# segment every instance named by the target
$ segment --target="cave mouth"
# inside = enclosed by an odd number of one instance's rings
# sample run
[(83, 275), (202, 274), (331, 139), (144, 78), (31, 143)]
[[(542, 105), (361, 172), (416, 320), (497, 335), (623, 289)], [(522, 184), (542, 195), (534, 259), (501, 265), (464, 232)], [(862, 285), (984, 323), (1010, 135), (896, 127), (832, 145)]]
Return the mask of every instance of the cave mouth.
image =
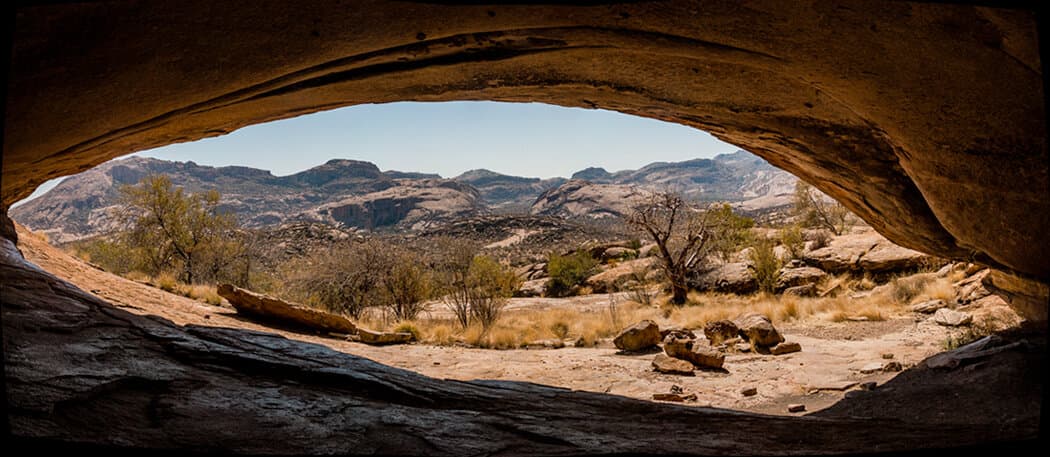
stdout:
[[(228, 136), (154, 150), (109, 162), (68, 180), (59, 191), (68, 198), (16, 206), (11, 215), (65, 246), (66, 251), (103, 269), (140, 282), (111, 288), (103, 274), (59, 276), (133, 313), (158, 316), (178, 325), (271, 332), (440, 379), (525, 381), (571, 389), (776, 415), (791, 415), (786, 405), (805, 404), (807, 413), (827, 415), (853, 407), (843, 397), (872, 390), (870, 382), (894, 390), (896, 373), (920, 365), (925, 358), (1016, 326), (1023, 320), (986, 290), (972, 291), (979, 267), (926, 256), (888, 242), (852, 213), (828, 243), (840, 250), (809, 257), (817, 238), (831, 234), (812, 221), (797, 233), (800, 252), (788, 252), (797, 178), (753, 155), (699, 133), (670, 130), (662, 123), (599, 112), (538, 105), (469, 103), (465, 104), (391, 104), (349, 108), (241, 130)], [(394, 318), (397, 307), (371, 306), (356, 312), (314, 296), (332, 285), (302, 277), (355, 278), (379, 265), (324, 264), (326, 258), (355, 254), (352, 239), (364, 236), (416, 251), (448, 237), (473, 242), (478, 256), (496, 259), (524, 281), (491, 329), (458, 325), (453, 301), (435, 293), (416, 317)], [(181, 269), (144, 273), (125, 264), (137, 247), (99, 244), (114, 224), (102, 210), (120, 203), (118, 189), (160, 173), (188, 192), (220, 191), (219, 210), (236, 215), (266, 249), (248, 252), (255, 278), (206, 280), (200, 284), (167, 284)], [(778, 244), (782, 282), (772, 295), (756, 295), (758, 281), (725, 273), (752, 275), (759, 268), (743, 249), (757, 249), (747, 241), (702, 268), (697, 290), (683, 307), (653, 305), (667, 300), (653, 276), (659, 269), (651, 240), (623, 223), (632, 203), (647, 191), (673, 189), (697, 204), (726, 201)], [(389, 334), (410, 330), (418, 345), (377, 347), (279, 317), (253, 315), (214, 293), (215, 284), (231, 281), (250, 291), (350, 317), (356, 326)], [(668, 345), (620, 350), (614, 339), (620, 331), (647, 320), (664, 329), (686, 329), (724, 354), (717, 365), (669, 369), (650, 359)], [(704, 324), (757, 311), (767, 316), (789, 341), (804, 349), (787, 357), (754, 357), (783, 350), (740, 341), (723, 344), (705, 333)], [(489, 149), (558, 147), (551, 141), (525, 145), (542, 127), (567, 150), (546, 153), (555, 158), (576, 151), (576, 173), (530, 169), (548, 179), (514, 176), (536, 159), (478, 164)], [(574, 290), (552, 294), (551, 253), (585, 252), (594, 265)], [(907, 306), (939, 300), (978, 311), (978, 325), (956, 329), (941, 326)], [(41, 246), (37, 234), (22, 236), (26, 258), (55, 273), (77, 271), (76, 261)], [(418, 168), (412, 155), (398, 162), (371, 163), (414, 149), (421, 156), (462, 154), (452, 171)], [(625, 171), (607, 161), (634, 148), (663, 149), (678, 162), (649, 154)], [(455, 254), (440, 252), (412, 260), (422, 265), (432, 290), (448, 289), (434, 259)], [(449, 127), (464, 124), (497, 130), (484, 139), (473, 133), (458, 139)], [(410, 133), (423, 133), (417, 143), (355, 138), (362, 132), (399, 141)], [(142, 284), (174, 293), (163, 300)], [(281, 172), (251, 168), (260, 163), (284, 167)], [(864, 268), (854, 271), (842, 259), (851, 257)], [(695, 152), (694, 144), (727, 152)], [(473, 153), (462, 146), (470, 141), (481, 144)], [(801, 286), (811, 297), (786, 289)], [(590, 362), (597, 356), (604, 360), (600, 369)], [(106, 257), (106, 248), (126, 254)], [(279, 151), (298, 151), (293, 160)], [(848, 246), (867, 243), (860, 251)]]
[[(47, 179), (82, 170), (133, 151), (230, 132), (245, 125), (346, 105), (403, 100), (464, 100), (541, 101), (566, 106), (605, 108), (700, 127), (804, 178), (854, 211), (884, 236), (905, 247), (995, 268), (987, 285), (1008, 299), (1021, 314), (1045, 323), (1049, 246), (1041, 242), (1050, 221), (1042, 68), (1035, 13), (1023, 10), (920, 3), (845, 5), (828, 1), (791, 9), (772, 1), (701, 9), (690, 3), (484, 6), (383, 3), (353, 11), (331, 3), (309, 8), (281, 4), (173, 7), (163, 4), (53, 5), (19, 11), (8, 88), (2, 186), (4, 211)], [(322, 406), (368, 415), (367, 404), (396, 427), (367, 429), (338, 422), (323, 426), (380, 450), (394, 437), (420, 451), (449, 448), (469, 437), (422, 428), (406, 416), (415, 412), (428, 423), (465, 425), (510, 443), (529, 443), (549, 451), (608, 452), (585, 437), (597, 434), (623, 451), (674, 450), (650, 437), (666, 436), (669, 427), (645, 428), (646, 419), (671, 415), (670, 410), (615, 403), (627, 415), (604, 422), (637, 432), (632, 437), (552, 420), (550, 398), (571, 398), (579, 421), (602, 416), (592, 397), (534, 391), (519, 384), (434, 383), (380, 368), (370, 380), (319, 365), (266, 364), (313, 352), (308, 346), (268, 341), (273, 359), (250, 358), (228, 333), (194, 329), (183, 331), (97, 306), (98, 299), (26, 266), (13, 250), (14, 230), (4, 217), (4, 337), (9, 400), (24, 414), (11, 420), (44, 436), (154, 447), (210, 446), (256, 453), (262, 448), (180, 417), (228, 417), (226, 430), (265, 431), (266, 444), (295, 449), (346, 450), (320, 441), (328, 435), (291, 426), (273, 428), (252, 418), (275, 416), (271, 405), (320, 404), (308, 392), (268, 387), (229, 369), (247, 367), (282, 375), (317, 374), (309, 386), (339, 399)], [(859, 431), (867, 422), (763, 419), (766, 443), (717, 429), (699, 437), (694, 429), (676, 429), (701, 452), (718, 453), (752, 444), (771, 453), (938, 447), (1034, 436), (1030, 428), (993, 432), (986, 426), (897, 427), (893, 444)], [(122, 335), (150, 367), (120, 357), (125, 349), (94, 338), (99, 332)], [(72, 376), (23, 362), (36, 359), (110, 376)], [(119, 430), (108, 434), (82, 419), (85, 410), (101, 411)], [(466, 397), (475, 419), (447, 412)], [(676, 411), (694, 423), (712, 419), (705, 411)], [(260, 400), (218, 408), (207, 401), (232, 398)], [(87, 351), (107, 356), (87, 359), (65, 356)], [(97, 364), (108, 357), (121, 374)], [(512, 420), (492, 412), (523, 411)], [(1019, 372), (1006, 380), (1028, 380)]]

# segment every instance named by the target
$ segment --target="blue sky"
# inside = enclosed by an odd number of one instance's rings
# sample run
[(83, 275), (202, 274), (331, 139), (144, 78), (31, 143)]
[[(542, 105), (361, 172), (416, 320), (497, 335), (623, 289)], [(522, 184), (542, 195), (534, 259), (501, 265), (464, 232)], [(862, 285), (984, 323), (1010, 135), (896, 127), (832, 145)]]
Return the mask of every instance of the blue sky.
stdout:
[[(450, 178), (470, 169), (485, 168), (505, 174), (545, 178), (569, 175), (588, 166), (603, 167), (610, 171), (634, 169), (655, 161), (676, 161), (711, 157), (738, 149), (699, 130), (679, 125), (602, 110), (589, 110), (531, 103), (461, 102), (429, 103), (404, 102), (400, 103), (361, 105), (246, 127), (224, 136), (143, 151), (136, 155), (216, 166), (242, 165), (269, 170), (279, 176), (304, 170), (336, 157), (376, 162), (380, 169), (437, 173)], [(46, 189), (43, 185), (34, 196)]]

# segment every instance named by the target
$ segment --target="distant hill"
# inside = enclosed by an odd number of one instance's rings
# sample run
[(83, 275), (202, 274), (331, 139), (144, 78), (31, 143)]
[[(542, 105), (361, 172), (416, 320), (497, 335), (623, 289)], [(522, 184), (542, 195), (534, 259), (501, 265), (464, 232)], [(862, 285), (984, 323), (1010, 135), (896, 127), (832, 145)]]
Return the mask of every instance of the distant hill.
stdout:
[(563, 178), (541, 179), (506, 175), (483, 169), (472, 170), (447, 180), (434, 173), (383, 171), (370, 162), (335, 159), (299, 173), (277, 177), (267, 171), (241, 166), (215, 167), (137, 157), (111, 161), (67, 179), (42, 196), (10, 210), (11, 217), (32, 229), (45, 232), (55, 242), (65, 242), (105, 233), (119, 228), (113, 212), (119, 208), (119, 187), (136, 183), (149, 174), (166, 174), (174, 184), (192, 192), (214, 189), (222, 193), (221, 209), (235, 213), (246, 226), (255, 228), (272, 227), (295, 221), (324, 223), (349, 229), (378, 230), (431, 230), (454, 219), (492, 214), (529, 214), (566, 218), (601, 219), (620, 215), (639, 191), (648, 189), (677, 190), (688, 198), (707, 201), (728, 201), (747, 211), (763, 211), (788, 203), (796, 179), (744, 150), (731, 154), (676, 163), (656, 162), (636, 170), (611, 172), (593, 167), (574, 173), (571, 180)]

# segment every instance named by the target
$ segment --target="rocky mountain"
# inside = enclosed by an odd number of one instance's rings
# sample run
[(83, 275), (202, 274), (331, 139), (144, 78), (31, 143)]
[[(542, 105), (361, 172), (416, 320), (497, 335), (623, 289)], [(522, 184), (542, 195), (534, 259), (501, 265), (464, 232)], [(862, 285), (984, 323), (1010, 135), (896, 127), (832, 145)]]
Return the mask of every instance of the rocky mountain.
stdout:
[[(135, 184), (148, 174), (165, 174), (177, 185), (192, 193), (214, 188), (222, 194), (221, 209), (235, 213), (245, 226), (253, 228), (269, 227), (296, 220), (341, 223), (348, 227), (373, 229), (398, 226), (403, 221), (412, 226), (425, 219), (432, 222), (444, 216), (456, 217), (474, 210), (485, 213), (475, 189), (452, 181), (428, 178), (435, 175), (413, 174), (398, 172), (386, 173), (370, 162), (336, 159), (296, 174), (278, 177), (267, 171), (241, 166), (215, 167), (197, 165), (193, 162), (174, 162), (142, 157), (132, 157), (110, 162), (64, 180), (49, 192), (10, 211), (11, 216), (33, 230), (44, 231), (54, 242), (65, 242), (101, 234), (118, 228), (114, 211), (119, 209), (120, 187), (127, 184)], [(422, 176), (427, 179), (405, 179), (406, 176)]]
[(466, 172), (452, 179), (459, 182), (468, 184), (479, 190), (481, 196), (493, 211), (504, 213), (522, 213), (526, 212), (537, 196), (550, 189), (555, 188), (566, 182), (565, 178), (555, 178), (543, 180), (536, 178), (530, 178), (506, 175), (483, 169), (474, 169)]
[(637, 186), (620, 184), (601, 184), (578, 179), (574, 179), (556, 188), (549, 190), (540, 195), (528, 211), (534, 215), (553, 216), (569, 219), (613, 219), (626, 215), (632, 206), (640, 202), (645, 194)]
[(114, 212), (119, 209), (120, 186), (137, 183), (148, 174), (163, 174), (191, 193), (215, 188), (222, 195), (221, 208), (234, 214), (249, 228), (272, 227), (294, 221), (314, 222), (367, 230), (395, 229), (402, 230), (427, 229), (458, 218), (490, 214), (527, 214), (602, 222), (624, 213), (645, 189), (678, 189), (688, 198), (707, 201), (729, 201), (745, 211), (766, 212), (789, 203), (796, 178), (743, 151), (714, 157), (675, 163), (656, 162), (636, 170), (609, 172), (601, 168), (588, 168), (575, 173), (570, 181), (563, 178), (541, 179), (506, 175), (482, 169), (472, 170), (451, 179), (442, 179), (439, 175), (419, 172), (383, 171), (370, 162), (337, 159), (289, 176), (275, 176), (268, 171), (240, 166), (215, 167), (137, 157), (112, 161), (67, 179), (46, 194), (10, 210), (11, 216), (31, 229), (45, 232), (55, 242), (66, 242), (119, 229)]

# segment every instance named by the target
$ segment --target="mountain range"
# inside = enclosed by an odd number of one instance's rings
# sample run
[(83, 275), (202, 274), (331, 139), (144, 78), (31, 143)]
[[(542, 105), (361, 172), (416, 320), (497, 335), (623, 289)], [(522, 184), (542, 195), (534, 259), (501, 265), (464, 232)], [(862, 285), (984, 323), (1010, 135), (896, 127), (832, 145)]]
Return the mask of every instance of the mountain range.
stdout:
[(728, 201), (745, 210), (757, 210), (788, 204), (796, 178), (743, 150), (734, 153), (680, 162), (656, 162), (636, 170), (609, 172), (600, 168), (586, 168), (567, 178), (540, 179), (506, 175), (483, 169), (469, 171), (448, 180), (431, 173), (382, 171), (374, 163), (336, 158), (313, 168), (287, 176), (275, 176), (268, 171), (242, 166), (216, 167), (139, 157), (115, 160), (66, 179), (44, 195), (9, 210), (12, 217), (29, 228), (46, 233), (54, 242), (68, 242), (105, 233), (121, 228), (114, 212), (120, 208), (120, 187), (135, 184), (150, 174), (166, 174), (174, 184), (192, 192), (214, 189), (221, 193), (220, 210), (234, 212), (245, 226), (253, 228), (273, 227), (290, 221), (308, 221), (366, 230), (429, 230), (458, 218), (489, 214), (527, 214), (589, 220), (621, 216), (648, 189), (680, 191), (686, 198), (702, 201)]

